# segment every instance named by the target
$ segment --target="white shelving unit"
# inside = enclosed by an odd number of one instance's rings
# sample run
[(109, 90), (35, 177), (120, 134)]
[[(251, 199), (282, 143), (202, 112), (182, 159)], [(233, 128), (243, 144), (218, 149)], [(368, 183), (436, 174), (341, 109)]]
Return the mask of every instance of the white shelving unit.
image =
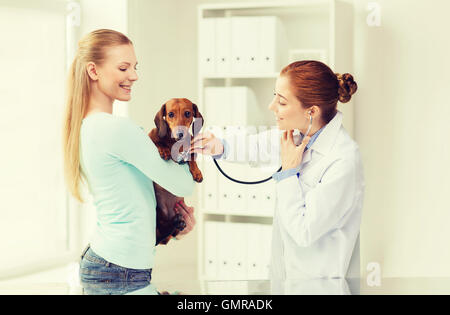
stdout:
[[(198, 93), (199, 99), (197, 104), (202, 113), (208, 112), (208, 107), (213, 105), (204, 103), (204, 92), (206, 87), (223, 87), (246, 86), (254, 92), (259, 112), (263, 113), (261, 120), (261, 125), (276, 126), (275, 120), (268, 107), (272, 99), (276, 80), (282, 68), (290, 63), (289, 55), (306, 55), (310, 52), (316, 57), (319, 50), (327, 58), (323, 61), (331, 67), (335, 72), (344, 73), (352, 73), (353, 45), (353, 8), (350, 4), (337, 0), (302, 0), (298, 1), (280, 1), (245, 3), (232, 3), (200, 5), (198, 9), (199, 59)], [(265, 72), (255, 71), (247, 73), (234, 73), (226, 72), (220, 73), (209, 71), (205, 72), (205, 29), (202, 29), (210, 19), (234, 19), (238, 17), (275, 17), (281, 26), (280, 33), (276, 36), (282, 36), (284, 40), (276, 45), (277, 50), (275, 55), (279, 57), (281, 62), (280, 68)], [(200, 208), (197, 226), (199, 230), (199, 275), (202, 280), (215, 280), (205, 274), (205, 241), (209, 236), (205, 235), (204, 224), (207, 221), (231, 223), (235, 222), (270, 226), (272, 221), (270, 212), (263, 209), (244, 211), (209, 209), (204, 209), (204, 186), (200, 185), (199, 196)], [(338, 109), (344, 113), (344, 124), (348, 132), (352, 135), (353, 131), (353, 103), (348, 103)], [(231, 164), (223, 169), (230, 170), (230, 176), (246, 180), (253, 180), (253, 178), (242, 178), (240, 171), (234, 171)], [(265, 178), (274, 173), (278, 169), (274, 169), (272, 173), (264, 172), (254, 180)], [(199, 165), (205, 177), (209, 175), (204, 171), (202, 160)], [(268, 34), (261, 41), (272, 40)], [(204, 116), (206, 125), (209, 125), (208, 116)], [(233, 37), (227, 42), (233, 47)], [(208, 28), (206, 32), (211, 36), (212, 30)], [(217, 248), (219, 252), (225, 248)]]

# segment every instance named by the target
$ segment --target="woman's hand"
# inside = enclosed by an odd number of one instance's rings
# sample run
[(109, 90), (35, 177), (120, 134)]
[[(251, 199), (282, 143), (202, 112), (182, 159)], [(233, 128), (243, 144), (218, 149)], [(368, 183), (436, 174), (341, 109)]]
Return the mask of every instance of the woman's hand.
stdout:
[(185, 201), (181, 201), (175, 204), (175, 212), (178, 213), (182, 214), (184, 220), (186, 224), (186, 226), (176, 237), (176, 239), (180, 239), (194, 228), (196, 222), (195, 220), (194, 213), (194, 209), (193, 207), (189, 207), (183, 202)]
[(309, 142), (310, 138), (309, 136), (305, 137), (300, 145), (296, 146), (293, 139), (293, 134), (294, 130), (293, 130), (283, 132), (281, 139), (281, 152), (282, 166), (282, 170), (286, 170), (298, 167), (301, 163), (303, 158), (303, 154), (305, 150), (306, 146)]
[(191, 147), (189, 153), (200, 153), (204, 155), (218, 155), (223, 153), (224, 149), (222, 141), (218, 138), (215, 137), (213, 133), (209, 132), (204, 132), (206, 133), (201, 133), (197, 134), (191, 142)]

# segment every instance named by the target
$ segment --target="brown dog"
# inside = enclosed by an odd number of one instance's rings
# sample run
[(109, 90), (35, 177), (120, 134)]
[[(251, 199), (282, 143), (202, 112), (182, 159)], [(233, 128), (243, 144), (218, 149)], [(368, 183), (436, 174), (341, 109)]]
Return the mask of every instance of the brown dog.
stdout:
[[(183, 146), (179, 143), (186, 143), (185, 150), (189, 148), (192, 137), (198, 133), (203, 125), (203, 118), (196, 105), (189, 100), (184, 98), (174, 98), (165, 103), (156, 115), (154, 120), (156, 128), (152, 129), (149, 136), (156, 146), (161, 156), (165, 160), (173, 159), (177, 163), (180, 152), (182, 152)], [(181, 214), (175, 213), (174, 209), (175, 203), (185, 199), (182, 197), (177, 197), (154, 182), (154, 188), (157, 201), (157, 218), (156, 245), (161, 244), (167, 244), (169, 240), (183, 230), (186, 225)], [(192, 153), (188, 162), (190, 171), (193, 177), (196, 182), (201, 182), (203, 178), (195, 160), (196, 154)], [(200, 122), (199, 127), (194, 128), (194, 118), (199, 118)], [(174, 144), (181, 145), (178, 149), (172, 150)], [(189, 133), (189, 129), (192, 124), (193, 136)], [(172, 157), (173, 150), (175, 157)], [(185, 163), (183, 160), (180, 164)]]

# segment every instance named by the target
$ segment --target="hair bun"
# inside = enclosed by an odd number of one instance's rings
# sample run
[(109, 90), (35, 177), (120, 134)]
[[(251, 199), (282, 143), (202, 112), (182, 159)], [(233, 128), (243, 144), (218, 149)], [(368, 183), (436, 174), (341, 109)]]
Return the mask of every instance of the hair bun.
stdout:
[(346, 103), (350, 101), (352, 95), (356, 92), (358, 88), (357, 84), (354, 80), (352, 75), (348, 73), (342, 74), (336, 73), (336, 75), (339, 85), (338, 93), (339, 97), (339, 102), (344, 103)]

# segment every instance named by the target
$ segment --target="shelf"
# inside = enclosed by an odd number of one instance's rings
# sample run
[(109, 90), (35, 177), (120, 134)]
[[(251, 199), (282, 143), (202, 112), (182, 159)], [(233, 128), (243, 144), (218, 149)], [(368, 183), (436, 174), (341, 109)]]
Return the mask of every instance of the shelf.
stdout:
[(199, 5), (199, 9), (203, 11), (208, 10), (225, 10), (248, 9), (276, 8), (293, 7), (316, 7), (325, 6), (330, 4), (330, 0), (294, 0), (290, 1), (275, 1), (259, 2), (237, 3), (225, 3), (207, 4)]
[(203, 79), (266, 79), (271, 78), (276, 79), (279, 75), (279, 73), (269, 73), (267, 74), (240, 74), (220, 75), (204, 75), (200, 77)]
[(205, 210), (201, 209), (200, 212), (203, 214), (222, 215), (242, 216), (251, 217), (260, 217), (271, 218), (273, 217), (273, 213), (263, 213), (265, 212), (260, 213), (252, 212), (232, 211), (227, 211), (226, 213), (218, 211), (209, 210)]

